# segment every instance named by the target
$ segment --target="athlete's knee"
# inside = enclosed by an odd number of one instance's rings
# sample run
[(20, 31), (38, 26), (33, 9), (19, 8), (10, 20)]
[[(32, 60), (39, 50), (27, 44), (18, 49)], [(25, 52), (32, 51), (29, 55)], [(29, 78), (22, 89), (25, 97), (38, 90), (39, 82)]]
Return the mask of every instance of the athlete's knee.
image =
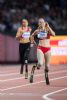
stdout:
[(43, 62), (39, 62), (38, 64), (39, 66), (43, 66)]
[(45, 72), (48, 72), (49, 70), (49, 66), (47, 65), (45, 65)]
[(35, 70), (36, 66), (34, 65), (32, 69)]
[(28, 60), (26, 58), (25, 60), (25, 64), (28, 64)]
[(44, 64), (43, 60), (39, 59), (38, 60), (38, 64), (41, 66), (43, 66), (43, 62)]

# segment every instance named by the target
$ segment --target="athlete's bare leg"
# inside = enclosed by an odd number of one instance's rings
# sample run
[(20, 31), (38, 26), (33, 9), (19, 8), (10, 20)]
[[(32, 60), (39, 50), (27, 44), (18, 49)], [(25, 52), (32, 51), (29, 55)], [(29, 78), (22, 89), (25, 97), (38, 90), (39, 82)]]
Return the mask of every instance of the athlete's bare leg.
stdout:
[(33, 78), (35, 70), (35, 68), (40, 69), (40, 68), (43, 64), (44, 59), (44, 55), (42, 51), (39, 49), (37, 49), (37, 55), (38, 63), (35, 64), (32, 68), (30, 78), (30, 83), (33, 83)]
[(48, 73), (49, 69), (50, 63), (51, 54), (49, 50), (48, 52), (44, 54), (45, 60), (45, 71), (44, 69), (45, 74), (46, 84), (49, 85), (50, 84), (49, 81)]

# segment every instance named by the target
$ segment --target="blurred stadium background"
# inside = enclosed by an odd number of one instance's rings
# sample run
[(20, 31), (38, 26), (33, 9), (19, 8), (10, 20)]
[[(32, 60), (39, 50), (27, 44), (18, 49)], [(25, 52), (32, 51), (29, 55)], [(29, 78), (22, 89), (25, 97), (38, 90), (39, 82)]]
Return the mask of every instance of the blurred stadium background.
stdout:
[[(51, 64), (66, 63), (67, 63), (67, 0), (0, 0), (0, 63), (19, 63), (19, 55), (18, 46), (19, 44), (15, 37), (18, 27), (21, 25), (21, 21), (23, 18), (27, 18), (33, 30), (36, 29), (37, 25), (37, 21), (39, 17), (43, 17), (50, 25), (54, 30), (56, 33), (56, 37), (51, 38), (51, 44), (52, 48), (51, 51), (52, 55)], [(36, 61), (36, 47), (33, 47), (30, 53), (29, 61)]]

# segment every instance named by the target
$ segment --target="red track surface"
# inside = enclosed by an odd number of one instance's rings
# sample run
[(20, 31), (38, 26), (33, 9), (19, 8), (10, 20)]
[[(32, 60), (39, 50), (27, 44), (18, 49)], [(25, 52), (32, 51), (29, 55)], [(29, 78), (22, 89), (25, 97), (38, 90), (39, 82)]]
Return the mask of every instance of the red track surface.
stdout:
[[(4, 65), (0, 65), (0, 100), (67, 100), (67, 65), (51, 65), (49, 73), (50, 85), (46, 85), (44, 75), (44, 70), (43, 66), (40, 70), (36, 70), (35, 73), (34, 77), (34, 81), (33, 83), (29, 83), (29, 78), (27, 79), (25, 79), (24, 74), (22, 75), (21, 76), (19, 72), (20, 68), (20, 65), (7, 65), (9, 66)], [(32, 67), (32, 65), (29, 65), (29, 74), (30, 76), (30, 71)]]

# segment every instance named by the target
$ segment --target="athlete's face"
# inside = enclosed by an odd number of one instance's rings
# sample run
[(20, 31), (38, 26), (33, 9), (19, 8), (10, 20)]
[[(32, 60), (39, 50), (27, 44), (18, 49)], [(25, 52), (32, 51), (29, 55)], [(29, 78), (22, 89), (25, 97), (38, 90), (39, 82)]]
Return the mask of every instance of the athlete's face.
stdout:
[(22, 20), (22, 26), (26, 26), (24, 27), (28, 26), (28, 22), (26, 20)]
[(45, 26), (45, 21), (43, 19), (39, 19), (38, 23), (39, 27), (41, 27)]

